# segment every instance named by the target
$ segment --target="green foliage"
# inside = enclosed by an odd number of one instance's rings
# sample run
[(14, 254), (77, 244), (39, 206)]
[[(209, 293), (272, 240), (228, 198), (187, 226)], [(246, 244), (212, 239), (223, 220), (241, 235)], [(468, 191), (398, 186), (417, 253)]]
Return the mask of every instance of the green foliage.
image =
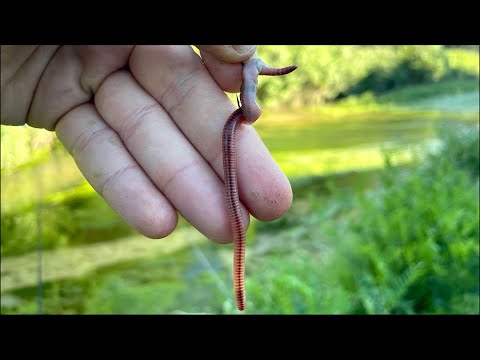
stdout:
[[(459, 126), (453, 127), (446, 124), (439, 128), (440, 137), (443, 141), (443, 145), (440, 149), (438, 153), (433, 155), (433, 159), (438, 157), (451, 164), (456, 168), (465, 170), (475, 178), (479, 176), (480, 157), (479, 138), (479, 127), (478, 123), (474, 126)], [(428, 164), (431, 166), (435, 163), (432, 159)]]
[(479, 67), (478, 46), (476, 46), (476, 53), (471, 51), (467, 51), (463, 49), (449, 49), (447, 52), (448, 61), (451, 69), (459, 73), (469, 74), (478, 78), (480, 72)]
[[(320, 205), (317, 197), (311, 197), (312, 211), (307, 220), (302, 220), (306, 230), (301, 234), (310, 246), (310, 253), (300, 250), (289, 256), (269, 257), (253, 278), (248, 278), (247, 287), (255, 313), (337, 313), (370, 314), (479, 313), (479, 199), (478, 176), (478, 127), (471, 130), (446, 128), (441, 131), (444, 144), (439, 151), (428, 156), (424, 164), (413, 170), (387, 167), (377, 190), (349, 197), (337, 189), (333, 199)], [(303, 214), (296, 219), (304, 219), (307, 215)]]
[(262, 76), (259, 81), (258, 94), (259, 102), (269, 107), (277, 105), (316, 104), (335, 100), (352, 95), (370, 92), (377, 94), (414, 84), (423, 84), (453, 78), (460, 79), (473, 77), (478, 78), (479, 53), (461, 49), (448, 49), (442, 46), (409, 46), (260, 46), (258, 50), (259, 57), (272, 66), (280, 67), (296, 63), (299, 67), (293, 74), (277, 79), (268, 79)]
[(327, 287), (325, 283), (319, 281), (324, 263), (304, 250), (296, 251), (294, 256), (272, 256), (267, 258), (265, 263), (260, 270), (255, 272), (255, 276), (247, 277), (246, 289), (248, 296), (248, 313), (265, 314), (343, 314), (349, 311), (350, 293), (339, 287)]
[[(335, 265), (339, 272), (338, 276), (356, 297), (352, 307), (352, 313), (452, 313), (452, 301), (458, 296), (478, 294), (478, 190), (465, 172), (457, 169), (445, 159), (437, 158), (438, 164), (421, 169), (404, 177), (395, 169), (389, 169), (384, 180), (385, 187), (381, 193), (360, 197), (359, 202), (362, 209), (360, 216), (351, 220), (350, 233), (341, 243)], [(344, 266), (337, 266), (342, 258)]]

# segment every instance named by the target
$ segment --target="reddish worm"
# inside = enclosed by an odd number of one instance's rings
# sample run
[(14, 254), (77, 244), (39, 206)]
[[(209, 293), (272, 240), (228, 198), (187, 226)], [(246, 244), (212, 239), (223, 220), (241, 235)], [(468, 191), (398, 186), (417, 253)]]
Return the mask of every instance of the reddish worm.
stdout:
[(224, 170), (226, 199), (233, 233), (234, 237), (233, 242), (234, 246), (233, 265), (233, 282), (237, 308), (241, 311), (245, 310), (246, 303), (245, 286), (244, 282), (246, 238), (243, 218), (241, 213), (236, 171), (235, 150), (235, 134), (237, 126), (242, 123), (250, 125), (254, 123), (261, 115), (261, 110), (256, 102), (256, 91), (258, 83), (258, 75), (267, 75), (274, 76), (287, 74), (295, 70), (297, 66), (290, 66), (278, 69), (267, 66), (264, 62), (259, 59), (251, 59), (243, 63), (242, 82), (240, 93), (241, 102), (242, 106), (235, 110), (228, 119), (224, 127), (222, 143), (223, 145), (223, 160)]

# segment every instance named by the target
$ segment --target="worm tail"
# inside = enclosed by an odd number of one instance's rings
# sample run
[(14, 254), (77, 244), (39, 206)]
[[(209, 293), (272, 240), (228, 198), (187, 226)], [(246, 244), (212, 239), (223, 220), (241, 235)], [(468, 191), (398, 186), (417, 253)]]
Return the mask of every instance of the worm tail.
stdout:
[(273, 68), (266, 65), (264, 65), (259, 73), (261, 75), (267, 75), (272, 76), (285, 75), (290, 73), (297, 69), (297, 66), (295, 65), (290, 66), (282, 68)]

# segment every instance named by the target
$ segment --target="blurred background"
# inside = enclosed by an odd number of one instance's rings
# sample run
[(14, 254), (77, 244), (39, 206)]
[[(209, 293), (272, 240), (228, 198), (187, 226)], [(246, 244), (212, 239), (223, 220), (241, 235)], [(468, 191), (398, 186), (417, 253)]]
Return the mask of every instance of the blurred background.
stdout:
[[(248, 314), (479, 314), (479, 46), (258, 46), (259, 57), (272, 66), (299, 65), (294, 74), (279, 78), (259, 77), (258, 99), (264, 113), (254, 126), (293, 186), (294, 200), (291, 208), (282, 218), (272, 222), (252, 220), (247, 235), (246, 285)], [(1, 314), (175, 314), (192, 313), (237, 314), (232, 287), (232, 245), (215, 245), (182, 219), (172, 236), (158, 241), (145, 238), (129, 228), (88, 184), (53, 133), (32, 128), (1, 126)]]

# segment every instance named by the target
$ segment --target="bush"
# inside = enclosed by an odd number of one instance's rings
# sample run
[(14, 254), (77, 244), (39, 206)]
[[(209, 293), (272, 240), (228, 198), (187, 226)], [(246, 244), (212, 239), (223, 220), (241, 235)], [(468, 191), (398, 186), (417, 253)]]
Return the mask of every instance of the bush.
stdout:
[(280, 67), (295, 64), (300, 66), (293, 74), (277, 79), (259, 78), (258, 97), (260, 103), (266, 106), (301, 104), (316, 104), (332, 101), (355, 94), (360, 94), (367, 91), (377, 94), (408, 85), (436, 82), (447, 78), (478, 78), (478, 54), (464, 49), (448, 49), (443, 46), (360, 46), (262, 46), (258, 47), (259, 57), (271, 66)]

